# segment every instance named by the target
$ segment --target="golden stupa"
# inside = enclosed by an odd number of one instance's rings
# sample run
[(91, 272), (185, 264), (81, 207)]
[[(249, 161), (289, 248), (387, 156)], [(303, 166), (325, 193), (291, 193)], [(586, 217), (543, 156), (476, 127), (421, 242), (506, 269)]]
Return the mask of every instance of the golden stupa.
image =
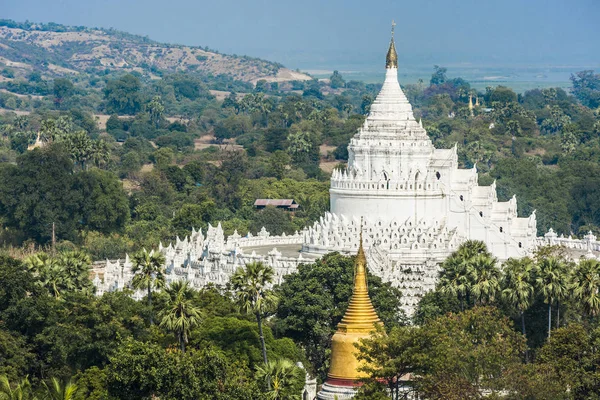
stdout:
[(355, 264), (353, 293), (343, 318), (337, 326), (337, 330), (332, 339), (332, 348), (331, 363), (327, 381), (330, 384), (345, 386), (355, 384), (357, 380), (366, 376), (363, 372), (359, 371), (360, 362), (356, 357), (357, 349), (355, 345), (360, 339), (369, 338), (378, 325), (382, 324), (371, 302), (368, 292), (366, 270), (366, 260), (362, 240), (362, 227), (361, 225), (360, 242)]

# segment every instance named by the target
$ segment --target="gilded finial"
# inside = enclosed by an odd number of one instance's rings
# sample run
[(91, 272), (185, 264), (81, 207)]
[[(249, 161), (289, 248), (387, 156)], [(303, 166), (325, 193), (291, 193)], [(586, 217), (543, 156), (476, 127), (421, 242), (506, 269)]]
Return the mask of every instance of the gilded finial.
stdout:
[(397, 54), (396, 51), (394, 41), (394, 33), (396, 24), (395, 21), (392, 21), (391, 38), (390, 44), (386, 57), (386, 68), (398, 68)]
[(359, 248), (357, 254), (357, 264), (361, 264), (366, 265), (366, 258), (364, 253), (363, 244), (363, 217), (361, 216), (360, 230), (359, 235)]

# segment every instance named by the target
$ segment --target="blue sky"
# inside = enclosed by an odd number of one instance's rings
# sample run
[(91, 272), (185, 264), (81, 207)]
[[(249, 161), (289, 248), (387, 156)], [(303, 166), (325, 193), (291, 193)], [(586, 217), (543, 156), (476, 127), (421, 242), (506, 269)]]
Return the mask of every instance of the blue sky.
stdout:
[(293, 68), (330, 67), (337, 65), (367, 65), (379, 63), (388, 43), (391, 19), (396, 19), (396, 38), (400, 61), (409, 64), (445, 64), (450, 63), (510, 65), (544, 64), (561, 65), (600, 65), (600, 0), (415, 0), (411, 1), (373, 0), (313, 0), (301, 1), (279, 0), (170, 0), (0, 0), (0, 18), (92, 26), (108, 27), (148, 36), (157, 41), (205, 46), (227, 53), (245, 54), (281, 62)]

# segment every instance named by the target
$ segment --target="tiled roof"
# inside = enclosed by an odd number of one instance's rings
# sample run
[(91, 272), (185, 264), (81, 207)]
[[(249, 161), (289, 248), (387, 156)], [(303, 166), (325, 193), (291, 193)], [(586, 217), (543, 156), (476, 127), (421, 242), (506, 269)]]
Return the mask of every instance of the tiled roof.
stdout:
[[(287, 206), (291, 208), (297, 208), (297, 205), (294, 201), (293, 199), (257, 199), (254, 204), (254, 206)], [(296, 207), (292, 207), (295, 205)]]

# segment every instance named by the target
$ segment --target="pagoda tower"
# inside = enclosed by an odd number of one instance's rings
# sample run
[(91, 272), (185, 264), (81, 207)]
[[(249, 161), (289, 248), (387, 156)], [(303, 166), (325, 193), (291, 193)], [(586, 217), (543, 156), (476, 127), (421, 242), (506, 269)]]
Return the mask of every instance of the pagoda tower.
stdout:
[(360, 217), (364, 219), (364, 246), (372, 273), (402, 290), (402, 308), (410, 316), (424, 294), (435, 289), (439, 267), (448, 256), (467, 240), (479, 240), (484, 242), (491, 253), (501, 261), (526, 256), (537, 244), (536, 213), (526, 217), (518, 216), (516, 196), (506, 201), (499, 201), (495, 182), (487, 186), (479, 186), (477, 167), (461, 168), (456, 144), (450, 148), (435, 148), (420, 119), (415, 117), (412, 107), (398, 80), (398, 57), (392, 32), (385, 63), (385, 80), (363, 124), (349, 142), (347, 168), (333, 170), (330, 185), (330, 210), (304, 232), (302, 252), (313, 256), (326, 254), (335, 251), (345, 254), (354, 254), (359, 246), (359, 231)]
[(354, 282), (353, 293), (346, 311), (332, 339), (332, 349), (330, 369), (326, 381), (317, 396), (318, 400), (342, 400), (354, 398), (360, 379), (367, 376), (364, 372), (359, 371), (359, 367), (363, 363), (356, 358), (357, 349), (354, 345), (361, 339), (369, 338), (378, 325), (383, 325), (378, 316), (371, 302), (368, 292), (366, 272), (366, 259), (362, 244), (362, 233), (361, 231), (359, 248), (356, 258), (354, 272)]

